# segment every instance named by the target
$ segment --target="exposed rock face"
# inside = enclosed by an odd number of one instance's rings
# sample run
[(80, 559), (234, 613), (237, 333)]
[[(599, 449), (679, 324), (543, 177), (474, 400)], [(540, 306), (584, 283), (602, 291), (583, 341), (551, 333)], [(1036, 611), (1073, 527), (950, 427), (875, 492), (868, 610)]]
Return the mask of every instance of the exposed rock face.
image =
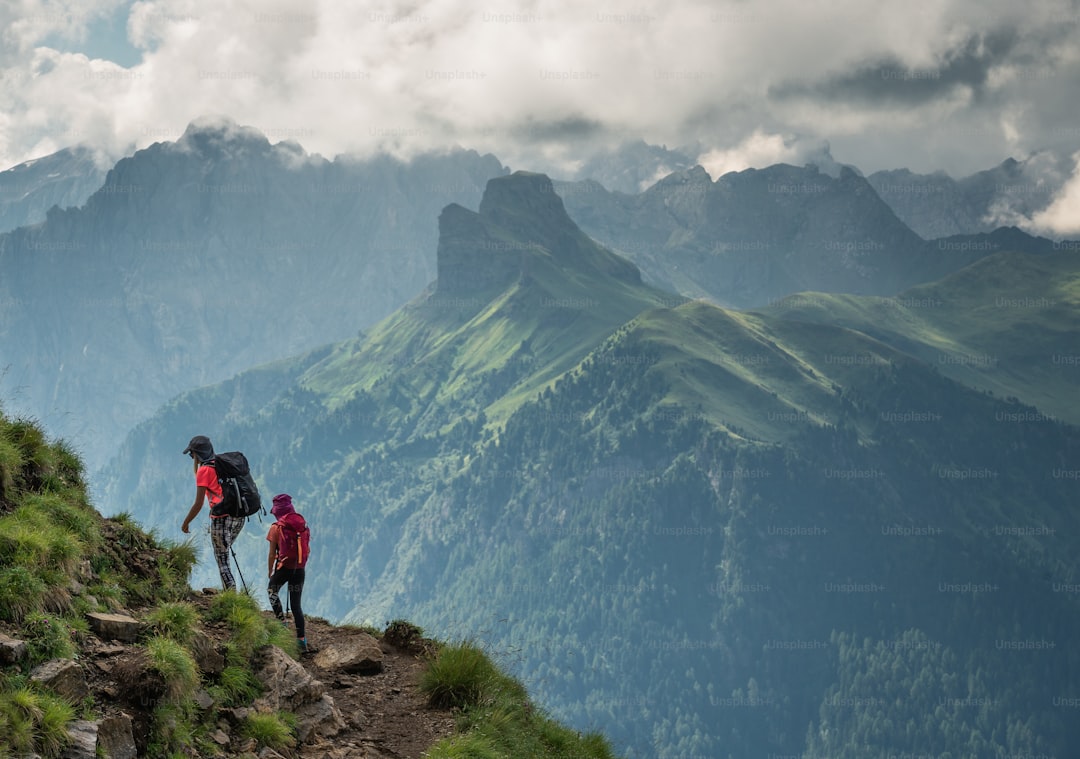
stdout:
[(512, 246), (489, 236), (479, 215), (455, 204), (446, 207), (439, 217), (439, 239), (437, 257), (438, 297), (469, 294), (507, 285), (516, 278), (520, 270), (521, 252)]
[(81, 206), (91, 194), (103, 185), (107, 170), (95, 158), (92, 150), (82, 147), (63, 149), (54, 154), (22, 163), (0, 173), (0, 234), (19, 227), (39, 223), (45, 220), (48, 210), (54, 206), (62, 208)]
[(203, 674), (214, 675), (221, 673), (225, 666), (225, 658), (214, 646), (210, 638), (203, 631), (196, 630), (190, 644), (190, 649), (197, 666)]
[(1035, 155), (1023, 161), (1010, 158), (993, 168), (955, 180), (943, 172), (916, 174), (906, 169), (874, 172), (866, 179), (905, 223), (926, 239), (991, 232), (998, 227), (1011, 225), (1046, 208), (1060, 192), (1073, 169), (1073, 161), (1059, 158), (1047, 152)]
[(117, 714), (103, 718), (98, 726), (97, 739), (97, 745), (105, 756), (111, 759), (135, 759), (137, 752), (133, 736), (132, 720), (127, 714)]
[(62, 755), (64, 759), (95, 759), (102, 756), (111, 759), (135, 759), (138, 754), (132, 734), (132, 720), (125, 714), (118, 714), (95, 721), (79, 720), (72, 723), (67, 730), (72, 741)]
[(81, 668), (73, 659), (56, 659), (44, 663), (32, 670), (30, 677), (72, 703), (79, 703), (89, 692), (86, 679)]
[(311, 676), (303, 666), (291, 658), (279, 648), (270, 645), (255, 675), (266, 691), (252, 706), (258, 711), (277, 711), (281, 710), (293, 712), (298, 718), (298, 738), (303, 743), (309, 742), (314, 736), (331, 737), (346, 727), (345, 722), (332, 697), (327, 694), (323, 683)]
[(530, 259), (540, 256), (548, 256), (562, 264), (591, 269), (634, 282), (640, 281), (640, 274), (635, 266), (598, 246), (570, 218), (550, 179), (546, 175), (517, 171), (512, 175), (489, 180), (477, 214), (457, 205), (446, 206), (439, 218), (438, 277), (436, 292), (438, 297), (480, 294), (487, 290), (505, 287), (528, 272)]
[[(632, 259), (652, 281), (691, 297), (704, 297), (730, 307), (759, 307), (794, 292), (811, 291), (892, 295), (908, 287), (942, 277), (1002, 248), (923, 239), (904, 223), (865, 178), (843, 166), (835, 177), (812, 166), (801, 167), (781, 164), (725, 174), (714, 182), (700, 165), (668, 176), (634, 197), (609, 192), (596, 183), (558, 183), (568, 210), (590, 236)], [(1020, 251), (1040, 253), (1050, 250), (1050, 241), (1024, 235)]]

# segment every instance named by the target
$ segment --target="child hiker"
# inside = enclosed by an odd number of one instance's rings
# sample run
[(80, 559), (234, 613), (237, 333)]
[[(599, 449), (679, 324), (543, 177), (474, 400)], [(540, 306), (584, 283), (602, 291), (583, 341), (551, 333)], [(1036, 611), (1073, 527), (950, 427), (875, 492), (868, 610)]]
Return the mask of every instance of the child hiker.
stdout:
[(245, 518), (213, 514), (213, 507), (222, 501), (222, 489), (216, 473), (214, 449), (208, 437), (200, 435), (192, 438), (183, 453), (192, 457), (197, 489), (194, 502), (181, 526), (182, 532), (189, 533), (189, 525), (198, 515), (206, 499), (210, 502), (210, 531), (213, 550), (224, 590), (235, 589), (235, 582), (229, 566), (230, 547), (244, 525)]
[(288, 583), (288, 600), (293, 616), (298, 646), (302, 654), (310, 652), (305, 635), (305, 621), (301, 605), (309, 543), (309, 531), (303, 516), (296, 512), (289, 494), (279, 494), (274, 497), (271, 512), (277, 521), (271, 525), (267, 537), (270, 544), (268, 558), (268, 572), (269, 576), (268, 595), (273, 612), (278, 619), (284, 622), (285, 617), (278, 593), (281, 587)]

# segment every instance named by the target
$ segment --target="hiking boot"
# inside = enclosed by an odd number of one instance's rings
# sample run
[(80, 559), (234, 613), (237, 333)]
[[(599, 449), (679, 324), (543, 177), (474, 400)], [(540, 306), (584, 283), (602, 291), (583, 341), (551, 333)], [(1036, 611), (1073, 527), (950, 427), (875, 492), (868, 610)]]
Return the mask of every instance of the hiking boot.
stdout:
[(297, 639), (297, 643), (300, 655), (305, 656), (310, 655), (315, 653), (318, 650), (309, 645), (305, 637)]

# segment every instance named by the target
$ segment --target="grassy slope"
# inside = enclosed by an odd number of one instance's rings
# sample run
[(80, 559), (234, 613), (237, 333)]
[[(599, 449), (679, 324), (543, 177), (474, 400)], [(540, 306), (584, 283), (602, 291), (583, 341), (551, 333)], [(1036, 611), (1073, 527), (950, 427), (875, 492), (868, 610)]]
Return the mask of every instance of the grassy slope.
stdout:
[[(71, 703), (27, 676), (31, 667), (52, 659), (79, 658), (83, 640), (89, 636), (85, 613), (143, 608), (148, 631), (143, 646), (148, 669), (136, 678), (163, 681), (167, 687), (153, 708), (147, 756), (228, 755), (208, 737), (218, 726), (216, 712), (194, 708), (195, 691), (204, 687), (219, 706), (249, 705), (261, 690), (250, 669), (257, 650), (271, 643), (297, 655), (293, 634), (261, 612), (252, 597), (228, 592), (214, 597), (204, 617), (186, 599), (191, 591), (186, 581), (195, 559), (191, 545), (160, 541), (125, 516), (105, 520), (89, 503), (82, 477), (82, 462), (64, 443), (48, 441), (35, 423), (0, 416), (0, 632), (28, 643), (28, 658), (20, 665), (0, 666), (0, 756), (31, 754), (58, 757), (71, 742), (67, 730), (74, 719), (97, 719), (108, 705), (88, 697), (80, 704)], [(581, 736), (538, 713), (521, 684), (501, 672), (485, 655), (466, 646), (441, 647), (442, 651), (425, 684), (433, 693), (465, 686), (465, 696), (455, 691), (455, 705), (463, 708), (459, 735), (432, 747), (432, 756), (474, 756), (478, 750), (491, 757), (560, 756), (569, 759), (609, 759), (612, 755), (605, 739), (596, 734)], [(192, 641), (203, 622), (213, 622), (230, 630), (225, 669), (218, 678), (201, 677), (192, 657)], [(245, 727), (261, 744), (283, 750), (295, 746), (287, 714), (252, 714)], [(453, 662), (455, 651), (474, 654), (466, 667)]]
[[(329, 408), (337, 407), (358, 391), (369, 392), (382, 401), (392, 392), (404, 392), (426, 404), (449, 404), (483, 412), (491, 422), (498, 423), (577, 363), (612, 332), (639, 313), (680, 299), (652, 288), (615, 279), (578, 273), (570, 275), (544, 254), (534, 256), (528, 282), (519, 282), (500, 293), (490, 294), (491, 300), (479, 308), (452, 308), (435, 296), (423, 296), (374, 327), (368, 335), (341, 345), (300, 379), (303, 386), (323, 396)], [(513, 376), (512, 387), (488, 404), (474, 402), (490, 374), (504, 371)]]
[(1080, 258), (1071, 252), (1040, 256), (1011, 253), (991, 256), (937, 282), (913, 288), (894, 298), (883, 298), (807, 293), (792, 296), (760, 313), (787, 320), (835, 324), (862, 331), (939, 369), (942, 373), (972, 387), (1018, 398), (1045, 413), (1075, 424), (1080, 422), (1080, 408), (1072, 400), (1080, 386), (1080, 373), (1075, 365), (1061, 363), (1059, 356), (1078, 353), (1070, 343), (1080, 327)]

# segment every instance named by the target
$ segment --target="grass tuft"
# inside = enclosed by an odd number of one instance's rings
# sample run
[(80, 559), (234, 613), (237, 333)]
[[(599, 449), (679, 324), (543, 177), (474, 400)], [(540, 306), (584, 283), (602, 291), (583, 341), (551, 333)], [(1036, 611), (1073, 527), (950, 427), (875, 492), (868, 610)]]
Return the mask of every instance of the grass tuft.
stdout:
[(243, 735), (248, 738), (253, 738), (261, 745), (276, 751), (294, 746), (296, 742), (293, 724), (289, 714), (280, 713), (251, 713), (246, 719), (243, 728)]
[(155, 632), (164, 637), (183, 645), (187, 645), (192, 640), (199, 621), (198, 613), (194, 606), (185, 602), (163, 602), (146, 615), (146, 621)]
[(262, 693), (262, 687), (248, 666), (229, 665), (224, 668), (219, 677), (218, 684), (209, 689), (218, 704), (228, 707), (248, 705)]
[(446, 646), (438, 654), (422, 677), (420, 685), (422, 691), (428, 695), (431, 705), (444, 708), (476, 706), (486, 699), (500, 673), (484, 651), (468, 640), (459, 644)]
[(199, 686), (200, 680), (197, 666), (189, 652), (177, 642), (166, 637), (155, 636), (146, 643), (150, 667), (161, 675), (167, 686), (166, 697), (169, 702), (175, 704), (190, 698)]

